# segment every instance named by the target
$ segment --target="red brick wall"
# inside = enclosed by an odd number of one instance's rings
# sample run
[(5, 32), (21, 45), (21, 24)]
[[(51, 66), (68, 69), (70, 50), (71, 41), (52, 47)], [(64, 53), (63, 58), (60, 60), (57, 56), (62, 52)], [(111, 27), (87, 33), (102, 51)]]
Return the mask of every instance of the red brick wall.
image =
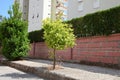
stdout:
[[(34, 58), (48, 59), (50, 54), (49, 54), (52, 50), (53, 49), (49, 49), (44, 42), (40, 42), (36, 43), (33, 43), (29, 46), (31, 46), (29, 53), (29, 57)], [(58, 59), (62, 60), (60, 59), (65, 60), (70, 60), (71, 58), (71, 48), (67, 48), (69, 49), (61, 50), (57, 50), (56, 53), (58, 54), (56, 54), (58, 58)]]
[(57, 51), (57, 55), (59, 60), (71, 60), (71, 48), (70, 48), (63, 50), (59, 50)]
[(120, 34), (113, 34), (115, 35), (107, 36), (98, 36), (94, 37), (80, 38), (76, 41), (77, 45), (74, 47), (73, 52), (74, 56), (73, 54), (73, 60), (86, 61), (95, 62), (110, 63), (114, 64), (118, 64), (120, 60)]
[(50, 57), (48, 56), (49, 54), (48, 55), (49, 50), (44, 42), (39, 42), (37, 43), (32, 43), (31, 46), (31, 50), (29, 52), (29, 57), (33, 58), (37, 58), (48, 59)]
[[(110, 36), (98, 36), (92, 37), (80, 38), (76, 40), (76, 46), (73, 47), (75, 48), (69, 48), (65, 50), (57, 51), (57, 56), (59, 56), (59, 59), (66, 60), (73, 60), (78, 62), (82, 61), (97, 62), (107, 63), (114, 64), (120, 64), (120, 34), (114, 34)], [(30, 57), (37, 58), (48, 59), (49, 55), (48, 57), (48, 52), (50, 51), (45, 44), (46, 43), (38, 42), (40, 43), (35, 43), (31, 44), (31, 51), (29, 53)]]

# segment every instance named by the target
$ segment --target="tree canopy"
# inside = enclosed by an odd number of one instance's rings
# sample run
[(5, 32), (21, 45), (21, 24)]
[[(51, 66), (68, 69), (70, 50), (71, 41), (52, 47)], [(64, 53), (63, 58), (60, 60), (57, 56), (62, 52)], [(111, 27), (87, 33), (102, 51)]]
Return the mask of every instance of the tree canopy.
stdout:
[(62, 50), (69, 47), (73, 47), (75, 44), (75, 37), (73, 33), (73, 29), (67, 24), (62, 22), (61, 20), (57, 20), (53, 21), (51, 19), (47, 19), (43, 21), (44, 36), (45, 41), (49, 48), (53, 48), (54, 49), (53, 54), (53, 58), (54, 62), (53, 65), (53, 69), (55, 69), (56, 61), (56, 50)]

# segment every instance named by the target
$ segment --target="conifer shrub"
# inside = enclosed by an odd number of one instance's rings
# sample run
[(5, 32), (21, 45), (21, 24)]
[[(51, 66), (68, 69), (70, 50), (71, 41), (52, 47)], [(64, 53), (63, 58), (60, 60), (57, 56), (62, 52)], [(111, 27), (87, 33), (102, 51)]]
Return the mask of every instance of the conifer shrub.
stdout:
[(28, 27), (28, 26), (27, 22), (22, 20), (21, 15), (22, 17), (22, 13), (20, 12), (19, 5), (17, 2), (15, 2), (12, 7), (12, 10), (9, 10), (8, 13), (10, 16), (9, 18), (5, 18), (1, 23), (0, 28), (0, 38), (2, 42), (2, 54), (9, 60), (18, 60), (26, 56), (27, 56), (27, 55), (29, 48), (28, 31), (27, 33)]

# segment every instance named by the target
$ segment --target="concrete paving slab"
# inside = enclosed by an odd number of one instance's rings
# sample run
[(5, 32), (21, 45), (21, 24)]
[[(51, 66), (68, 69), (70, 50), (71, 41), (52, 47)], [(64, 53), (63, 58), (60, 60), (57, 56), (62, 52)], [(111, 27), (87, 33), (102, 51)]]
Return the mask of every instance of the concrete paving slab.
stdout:
[(2, 63), (6, 64), (19, 69), (21, 70), (30, 72), (36, 74), (41, 77), (41, 76), (44, 77), (45, 77), (51, 80), (120, 80), (120, 70), (108, 68), (93, 66), (84, 65), (78, 64), (69, 63), (63, 62), (62, 65), (63, 66), (62, 69), (54, 70), (49, 71), (42, 68), (45, 67), (49, 66), (53, 63), (50, 61), (46, 60), (42, 60), (38, 59), (40, 60), (34, 59), (29, 59), (27, 60), (17, 61), (7, 62), (3, 61)]

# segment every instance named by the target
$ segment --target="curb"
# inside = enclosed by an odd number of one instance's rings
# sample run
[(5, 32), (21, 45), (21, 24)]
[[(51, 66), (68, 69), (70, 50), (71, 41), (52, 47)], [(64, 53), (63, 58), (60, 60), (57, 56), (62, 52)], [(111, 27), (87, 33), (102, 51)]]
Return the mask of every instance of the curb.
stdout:
[(64, 75), (60, 74), (53, 73), (47, 70), (40, 68), (39, 69), (35, 67), (32, 67), (24, 65), (17, 63), (15, 63), (11, 61), (2, 60), (1, 62), (0, 60), (0, 64), (1, 63), (8, 66), (18, 69), (25, 72), (34, 74), (39, 76), (40, 77), (51, 80), (77, 80), (72, 78), (71, 78)]

